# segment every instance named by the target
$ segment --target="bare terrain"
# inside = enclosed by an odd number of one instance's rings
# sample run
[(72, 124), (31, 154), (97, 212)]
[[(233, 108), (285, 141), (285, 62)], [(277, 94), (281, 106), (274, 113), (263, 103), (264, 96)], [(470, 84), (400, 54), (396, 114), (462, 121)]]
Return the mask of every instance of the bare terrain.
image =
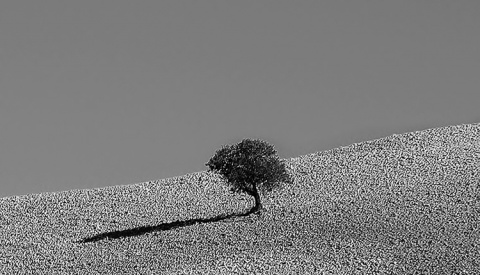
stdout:
[[(285, 160), (288, 171), (294, 177), (294, 183), (262, 196), (263, 214), (224, 219), (227, 215), (244, 213), (253, 206), (253, 196), (231, 193), (219, 175), (205, 171), (149, 182), (101, 188), (25, 195), (0, 198), (0, 274), (480, 274), (480, 239), (479, 233), (480, 201), (480, 124), (465, 124), (391, 136)], [(217, 217), (218, 221), (208, 220)]]

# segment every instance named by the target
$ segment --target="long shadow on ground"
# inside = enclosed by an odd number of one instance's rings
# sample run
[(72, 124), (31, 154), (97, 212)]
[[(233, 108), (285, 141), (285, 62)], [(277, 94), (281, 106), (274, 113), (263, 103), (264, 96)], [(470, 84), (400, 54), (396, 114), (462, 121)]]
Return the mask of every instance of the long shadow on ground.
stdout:
[[(122, 238), (142, 235), (150, 232), (159, 231), (163, 231), (175, 229), (180, 227), (184, 227), (192, 225), (199, 223), (208, 223), (215, 222), (228, 219), (235, 217), (239, 217), (251, 215), (252, 211), (248, 211), (247, 213), (237, 214), (232, 214), (226, 215), (224, 214), (216, 216), (212, 218), (202, 219), (194, 219), (183, 221), (177, 221), (169, 223), (166, 223), (155, 226), (146, 226), (130, 229), (118, 231), (115, 231), (99, 234), (89, 238), (85, 238), (82, 240), (75, 242), (77, 243), (81, 243), (96, 242), (108, 238)], [(260, 212), (255, 213), (259, 214)]]

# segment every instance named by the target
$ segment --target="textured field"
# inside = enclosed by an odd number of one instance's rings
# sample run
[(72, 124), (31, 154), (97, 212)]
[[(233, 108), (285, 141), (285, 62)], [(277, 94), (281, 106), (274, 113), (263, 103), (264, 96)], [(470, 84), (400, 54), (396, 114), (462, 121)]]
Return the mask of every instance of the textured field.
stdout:
[[(0, 198), (0, 274), (279, 274), (480, 274), (480, 243), (479, 228), (480, 206), (480, 124), (466, 124), (397, 135), (285, 160), (289, 171), (295, 179), (294, 183), (262, 197), (264, 212), (260, 215), (172, 228), (172, 222), (214, 217), (218, 215), (245, 212), (253, 205), (253, 198), (239, 194), (230, 194), (219, 176), (205, 171), (157, 181), (112, 187)], [(96, 236), (98, 240), (85, 243), (80, 241)], [(129, 236), (115, 239), (112, 232)]]

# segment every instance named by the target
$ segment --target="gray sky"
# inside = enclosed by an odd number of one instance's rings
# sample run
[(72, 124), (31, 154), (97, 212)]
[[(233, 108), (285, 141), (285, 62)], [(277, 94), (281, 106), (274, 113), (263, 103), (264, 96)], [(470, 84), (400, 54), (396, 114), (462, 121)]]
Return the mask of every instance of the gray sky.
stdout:
[(171, 177), (207, 170), (205, 164), (222, 145), (239, 142), (243, 138), (260, 138), (274, 145), (281, 158), (289, 158), (401, 133), (451, 125), (480, 122), (480, 1), (418, 0), (387, 1), (337, 0), (326, 1), (242, 0), (174, 0), (170, 1), (78, 0), (1, 0), (0, 5), (0, 197), (25, 194), (121, 185)]

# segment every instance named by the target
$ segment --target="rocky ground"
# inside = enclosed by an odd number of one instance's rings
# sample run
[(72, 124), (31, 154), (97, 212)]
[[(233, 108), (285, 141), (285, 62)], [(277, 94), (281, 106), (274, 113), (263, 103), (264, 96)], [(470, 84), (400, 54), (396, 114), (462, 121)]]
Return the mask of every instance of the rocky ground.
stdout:
[(265, 208), (263, 214), (211, 223), (202, 223), (165, 230), (153, 230), (120, 238), (107, 237), (83, 244), (81, 240), (102, 234), (162, 225), (174, 222), (213, 217), (220, 214), (243, 213), (253, 205), (253, 198), (240, 194), (232, 194), (219, 176), (205, 171), (157, 181), (111, 187), (0, 198), (0, 274), (480, 274), (479, 232), (480, 200), (480, 124), (466, 124), (403, 134), (285, 160), (287, 168), (294, 178), (294, 183), (261, 197)]

